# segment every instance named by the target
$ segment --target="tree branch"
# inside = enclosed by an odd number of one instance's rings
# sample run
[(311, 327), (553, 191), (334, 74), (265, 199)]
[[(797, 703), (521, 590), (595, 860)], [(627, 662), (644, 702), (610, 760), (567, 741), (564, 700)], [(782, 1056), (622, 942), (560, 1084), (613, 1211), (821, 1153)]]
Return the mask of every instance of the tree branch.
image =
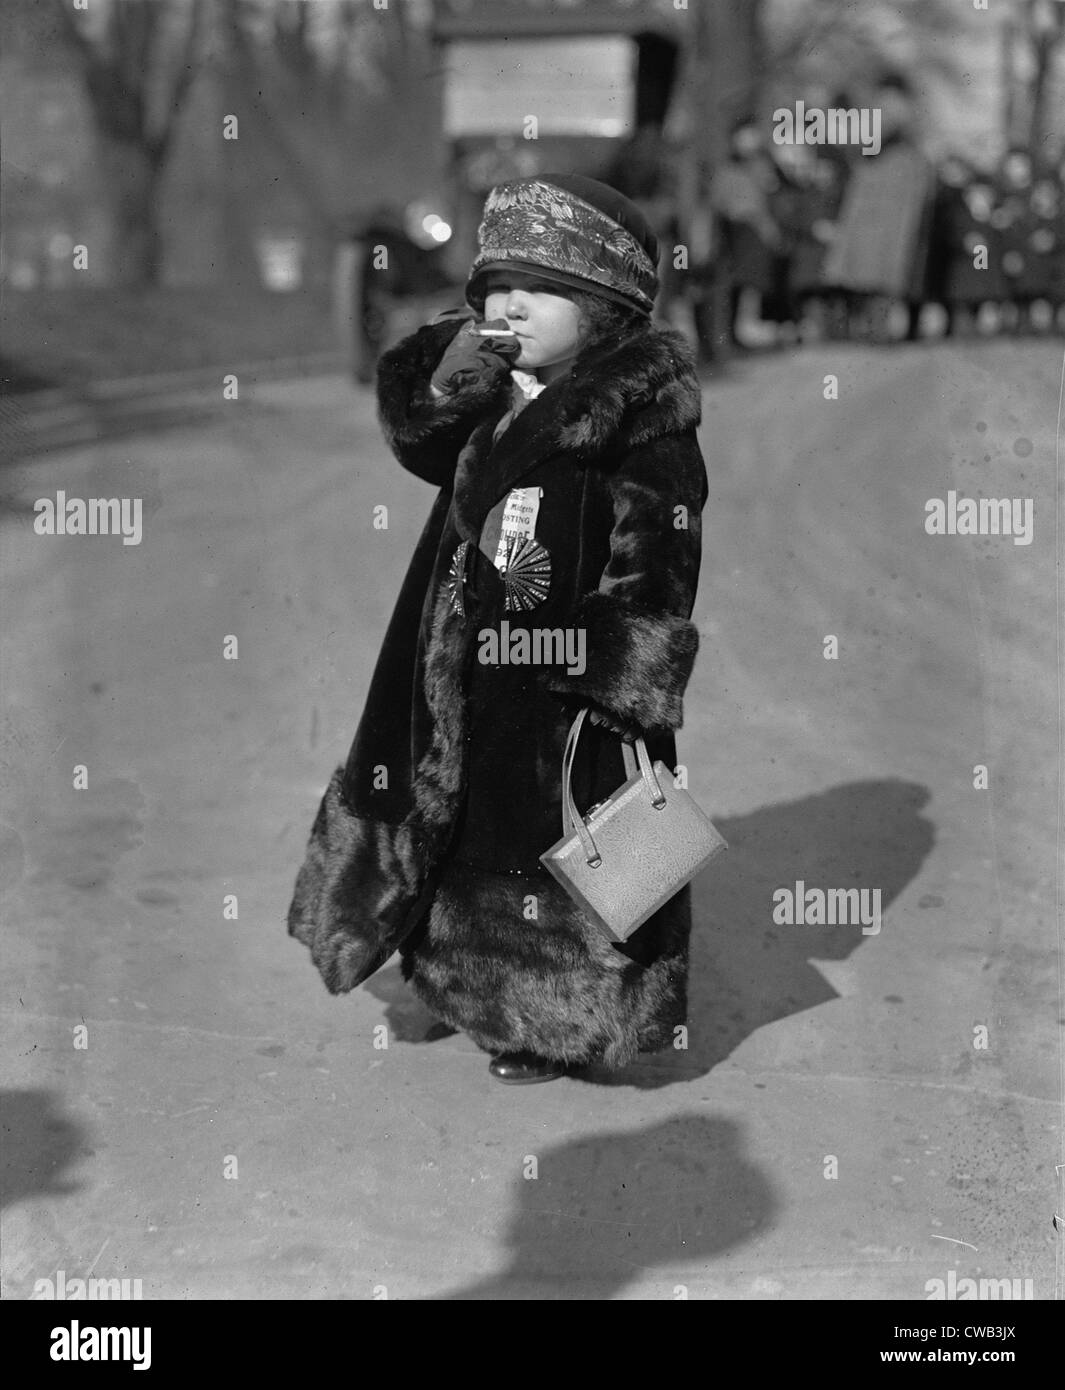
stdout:
[(284, 122), (276, 118), (271, 109), (264, 84), (260, 87), (256, 63), (247, 34), (239, 19), (239, 0), (225, 0), (225, 15), (231, 38), (235, 77), (243, 88), (248, 105), (256, 109), (262, 124), (271, 132), (276, 148), (286, 163), (292, 183), (299, 191), (305, 204), (314, 214), (322, 230), (332, 237), (336, 232), (336, 220), (330, 208), (322, 199), (313, 177), (309, 175), (304, 161), (290, 142)]
[(88, 61), (95, 61), (95, 50), (75, 19), (68, 0), (51, 0), (51, 8), (57, 14), (65, 36), (72, 46), (76, 48), (81, 56)]
[(150, 155), (159, 167), (166, 158), (185, 103), (196, 76), (198, 51), (203, 9), (202, 0), (192, 0), (191, 15), (182, 55), (184, 61), (179, 64), (171, 98), (170, 111), (161, 131), (150, 143)]

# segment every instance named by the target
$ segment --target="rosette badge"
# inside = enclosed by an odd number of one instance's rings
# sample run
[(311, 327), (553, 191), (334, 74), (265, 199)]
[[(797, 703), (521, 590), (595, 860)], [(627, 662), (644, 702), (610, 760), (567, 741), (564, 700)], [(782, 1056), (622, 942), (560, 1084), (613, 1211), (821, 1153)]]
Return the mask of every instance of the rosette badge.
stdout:
[(469, 541), (463, 541), (456, 548), (453, 554), (447, 577), (447, 587), (451, 608), (460, 617), (466, 617), (465, 596), (465, 585), (470, 545)]
[(530, 611), (544, 601), (549, 591), (551, 570), (549, 555), (547, 549), (532, 538), (521, 536), (507, 540), (506, 566), (502, 576), (504, 587), (504, 609), (509, 612)]

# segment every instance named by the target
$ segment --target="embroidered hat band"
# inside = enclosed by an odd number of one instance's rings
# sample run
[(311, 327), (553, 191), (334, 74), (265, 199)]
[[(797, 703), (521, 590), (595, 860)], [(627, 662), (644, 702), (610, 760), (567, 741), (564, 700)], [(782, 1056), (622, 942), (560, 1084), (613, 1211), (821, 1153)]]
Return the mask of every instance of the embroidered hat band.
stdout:
[[(561, 175), (559, 183), (533, 178), (500, 184), (489, 192), (478, 232), (478, 249), (466, 288), (467, 301), (481, 310), (490, 273), (512, 269), (575, 288), (582, 288), (650, 313), (658, 289), (657, 240), (637, 208), (612, 188), (589, 179)], [(576, 185), (605, 206), (598, 206), (565, 184)]]

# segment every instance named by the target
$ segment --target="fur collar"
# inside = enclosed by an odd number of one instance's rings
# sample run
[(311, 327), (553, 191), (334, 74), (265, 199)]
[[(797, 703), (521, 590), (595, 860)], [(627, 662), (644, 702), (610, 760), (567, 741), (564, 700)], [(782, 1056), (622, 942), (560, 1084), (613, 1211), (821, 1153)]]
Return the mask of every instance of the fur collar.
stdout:
[[(527, 414), (550, 426), (540, 430), (540, 446), (561, 449), (586, 463), (610, 448), (629, 448), (699, 425), (701, 418), (701, 392), (691, 348), (678, 332), (647, 322), (618, 343), (592, 345), (579, 354), (570, 373), (549, 386), (523, 411), (504, 439)], [(453, 320), (423, 327), (383, 356), (378, 369), (378, 406), (381, 423), (392, 447), (421, 443), (436, 433), (466, 424), (467, 436), (479, 422), (494, 427), (509, 404), (509, 378), (490, 388), (469, 387), (445, 406), (427, 410), (424, 405), (425, 382), (461, 323)]]
[(648, 323), (616, 344), (595, 345), (579, 355), (570, 374), (558, 382), (559, 390), (553, 405), (561, 447), (583, 459), (593, 457), (613, 442), (632, 447), (668, 433), (676, 433), (698, 425), (701, 419), (701, 392), (692, 351), (680, 333)]

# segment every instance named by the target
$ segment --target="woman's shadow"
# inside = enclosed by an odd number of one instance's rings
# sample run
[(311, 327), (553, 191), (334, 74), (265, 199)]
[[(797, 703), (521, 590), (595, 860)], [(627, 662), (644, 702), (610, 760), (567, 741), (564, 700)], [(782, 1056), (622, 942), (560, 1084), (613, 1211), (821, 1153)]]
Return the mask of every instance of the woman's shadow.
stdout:
[(583, 1137), (523, 1158), (523, 1171), (516, 1179), (515, 1209), (504, 1238), (509, 1260), (505, 1270), (448, 1293), (433, 1295), (431, 1301), (514, 1300), (610, 1300), (634, 1280), (655, 1271), (665, 1299), (705, 1296), (700, 1283), (708, 1261), (749, 1240), (769, 1227), (779, 1205), (765, 1176), (745, 1155), (741, 1130), (734, 1120), (718, 1116), (680, 1115), (635, 1132), (614, 1132)]
[[(748, 1037), (765, 1025), (840, 997), (810, 959), (842, 961), (864, 944), (867, 950), (879, 937), (863, 934), (862, 925), (779, 925), (773, 922), (775, 892), (803, 883), (807, 889), (880, 889), (882, 913), (919, 872), (935, 841), (934, 824), (920, 813), (931, 797), (926, 786), (895, 779), (850, 783), (794, 801), (761, 808), (741, 817), (713, 819), (730, 846), (692, 884), (693, 932), (691, 942), (687, 1050), (670, 1049), (613, 1072), (592, 1068), (583, 1074), (587, 1082), (652, 1088), (698, 1079), (730, 1055)], [(889, 915), (880, 932), (891, 933)]]
[[(934, 824), (920, 813), (931, 798), (927, 787), (895, 778), (850, 783), (795, 801), (763, 807), (743, 816), (720, 818), (709, 812), (730, 846), (692, 883), (692, 919), (687, 1050), (667, 1050), (612, 1072), (593, 1067), (578, 1075), (586, 1083), (654, 1088), (693, 1080), (711, 1070), (759, 1027), (839, 997), (810, 959), (841, 960), (873, 936), (863, 935), (862, 926), (775, 925), (773, 893), (802, 881), (807, 888), (880, 889), (883, 912), (919, 871), (935, 840)], [(365, 986), (385, 1004), (389, 1028), (399, 1041), (432, 1042), (452, 1032), (435, 1020), (405, 985), (397, 965), (379, 973)], [(891, 932), (890, 918), (881, 930)]]
[(4, 1208), (31, 1199), (66, 1196), (79, 1190), (82, 1185), (69, 1171), (85, 1149), (86, 1133), (83, 1127), (64, 1112), (62, 1098), (55, 1092), (37, 1089), (19, 1090), (0, 1091), (0, 1207)]

